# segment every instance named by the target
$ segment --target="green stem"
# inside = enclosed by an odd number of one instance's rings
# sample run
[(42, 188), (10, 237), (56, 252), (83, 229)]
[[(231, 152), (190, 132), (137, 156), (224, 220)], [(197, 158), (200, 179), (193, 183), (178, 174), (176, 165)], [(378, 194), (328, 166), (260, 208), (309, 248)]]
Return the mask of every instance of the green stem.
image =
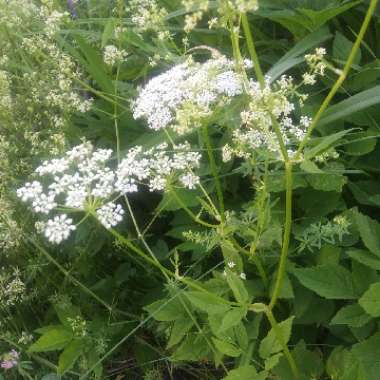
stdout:
[(114, 308), (98, 296), (74, 277), (54, 259), (46, 250), (35, 241), (30, 238), (26, 239), (36, 248), (52, 263), (74, 284), (80, 288), (86, 293), (97, 301), (107, 309), (110, 313), (114, 312), (118, 312), (120, 314), (130, 317), (136, 318), (136, 315), (120, 310)]
[(230, 240), (237, 250), (246, 255), (255, 265), (256, 266), (260, 276), (262, 279), (265, 287), (269, 286), (268, 285), (268, 278), (264, 268), (261, 261), (259, 257), (255, 255), (252, 255), (250, 251), (247, 250), (240, 246), (240, 244), (232, 237), (231, 236)]
[(248, 16), (244, 13), (241, 17), (242, 17), (242, 24), (247, 43), (248, 50), (250, 54), (254, 66), (253, 67), (257, 78), (262, 88), (266, 87), (265, 86), (265, 79), (258, 57), (253, 38), (247, 17)]
[(204, 141), (206, 145), (207, 150), (209, 159), (211, 171), (215, 181), (216, 190), (219, 204), (220, 211), (219, 212), (222, 223), (224, 223), (225, 219), (225, 210), (223, 192), (220, 179), (218, 173), (218, 171), (214, 155), (207, 125), (204, 125), (202, 129)]
[(277, 339), (282, 347), (285, 356), (288, 362), (295, 379), (297, 380), (300, 379), (300, 374), (295, 361), (289, 349), (283, 339), (283, 336), (276, 320), (271, 310), (267, 309), (265, 313), (274, 331), (277, 338)]
[(180, 197), (179, 197), (174, 188), (170, 188), (171, 192), (175, 199), (178, 203), (189, 216), (196, 222), (202, 225), (210, 228), (214, 228), (218, 227), (218, 225), (210, 224), (206, 222), (205, 222), (196, 216), (184, 203)]
[(292, 222), (292, 186), (293, 182), (292, 175), (292, 162), (285, 162), (286, 189), (286, 201), (285, 218), (285, 222), (283, 240), (281, 253), (279, 266), (277, 274), (276, 281), (274, 289), (269, 306), (269, 309), (272, 310), (276, 303), (280, 292), (284, 277), (286, 269), (286, 264), (288, 255), (290, 238)]
[(181, 282), (189, 287), (207, 294), (213, 298), (217, 301), (227, 305), (240, 305), (237, 303), (228, 301), (223, 298), (216, 295), (208, 291), (200, 286), (189, 279), (182, 277), (177, 276), (177, 275), (168, 269), (163, 266), (163, 265), (146, 254), (129, 240), (122, 235), (114, 229), (110, 228), (108, 230), (119, 242), (123, 244), (144, 259), (144, 260), (160, 270), (164, 274), (172, 278)]
[(353, 63), (361, 44), (377, 5), (378, 0), (371, 0), (369, 7), (362, 25), (343, 70), (338, 78), (336, 82), (323, 102), (317, 113), (314, 117), (312, 122), (299, 146), (294, 158), (294, 162), (299, 159), (313, 131), (317, 125), (326, 109), (346, 78), (351, 68)]

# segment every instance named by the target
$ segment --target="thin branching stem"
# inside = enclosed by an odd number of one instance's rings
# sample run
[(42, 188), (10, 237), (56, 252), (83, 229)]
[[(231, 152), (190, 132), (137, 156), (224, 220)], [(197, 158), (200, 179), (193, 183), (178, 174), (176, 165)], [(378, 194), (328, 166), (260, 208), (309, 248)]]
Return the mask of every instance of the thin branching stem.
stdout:
[(314, 117), (311, 124), (308, 129), (304, 137), (299, 146), (294, 158), (295, 161), (299, 159), (303, 151), (307, 144), (312, 133), (318, 124), (323, 114), (328, 107), (330, 103), (347, 77), (350, 70), (353, 64), (365, 34), (368, 28), (373, 15), (375, 11), (378, 0), (371, 0), (371, 1), (362, 25), (356, 39), (348, 58), (346, 62), (343, 70), (340, 74), (337, 80), (324, 100), (321, 106)]

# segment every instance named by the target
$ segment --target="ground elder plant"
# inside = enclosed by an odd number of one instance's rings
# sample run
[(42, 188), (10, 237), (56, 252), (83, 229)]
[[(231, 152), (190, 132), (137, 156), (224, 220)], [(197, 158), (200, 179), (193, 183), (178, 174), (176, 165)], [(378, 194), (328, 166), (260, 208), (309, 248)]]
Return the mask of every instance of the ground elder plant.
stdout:
[(0, 270), (0, 379), (97, 379), (352, 380), (377, 380), (380, 375), (380, 254), (379, 110), (379, 8), (376, 0), (358, 1), (177, 0), (173, 1), (0, 1)]

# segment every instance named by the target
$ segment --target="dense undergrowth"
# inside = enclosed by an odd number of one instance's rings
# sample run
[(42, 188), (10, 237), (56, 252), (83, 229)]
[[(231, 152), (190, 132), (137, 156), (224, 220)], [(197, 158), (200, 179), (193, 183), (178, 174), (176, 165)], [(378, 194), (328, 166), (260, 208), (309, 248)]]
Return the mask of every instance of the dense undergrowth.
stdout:
[(380, 165), (380, 111), (380, 11), (376, 1), (308, 0), (100, 0), (76, 1), (0, 0), (0, 379), (96, 379), (355, 380), (378, 380), (380, 376)]

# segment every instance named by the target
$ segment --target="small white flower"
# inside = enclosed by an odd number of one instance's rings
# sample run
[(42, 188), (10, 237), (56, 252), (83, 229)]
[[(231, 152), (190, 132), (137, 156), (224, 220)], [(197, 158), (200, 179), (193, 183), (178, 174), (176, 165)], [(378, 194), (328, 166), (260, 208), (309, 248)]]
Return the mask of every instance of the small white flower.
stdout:
[(316, 82), (316, 76), (313, 74), (308, 73), (304, 73), (303, 76), (304, 83), (307, 85), (314, 85)]
[(180, 178), (181, 183), (187, 188), (191, 190), (196, 188), (197, 184), (198, 186), (200, 182), (200, 178), (192, 173), (189, 173), (182, 175)]
[(96, 211), (99, 220), (105, 228), (110, 229), (110, 228), (115, 226), (120, 223), (123, 219), (124, 211), (121, 205), (120, 204), (116, 204), (112, 202), (109, 202), (104, 205)]
[(45, 236), (47, 237), (49, 241), (55, 244), (58, 244), (67, 239), (70, 235), (70, 233), (76, 229), (76, 226), (71, 223), (74, 221), (65, 214), (61, 214), (63, 215), (56, 216), (52, 219), (47, 221), (44, 232)]
[(231, 269), (235, 267), (236, 265), (236, 263), (232, 261), (229, 261), (227, 264), (230, 269), (231, 267)]
[(312, 118), (305, 116), (301, 116), (300, 120), (300, 124), (304, 127), (307, 128), (311, 125), (312, 121)]
[(24, 187), (18, 189), (17, 192), (17, 196), (23, 200), (25, 202), (29, 200), (33, 200), (37, 197), (43, 192), (43, 188), (40, 182), (36, 181), (34, 181), (31, 183), (27, 182)]
[(112, 66), (116, 64), (117, 63), (121, 62), (126, 59), (127, 55), (127, 52), (123, 49), (118, 49), (116, 46), (112, 45), (108, 45), (104, 48), (103, 59), (104, 61), (107, 65)]
[(240, 275), (240, 277), (242, 280), (246, 280), (246, 275), (243, 271)]

